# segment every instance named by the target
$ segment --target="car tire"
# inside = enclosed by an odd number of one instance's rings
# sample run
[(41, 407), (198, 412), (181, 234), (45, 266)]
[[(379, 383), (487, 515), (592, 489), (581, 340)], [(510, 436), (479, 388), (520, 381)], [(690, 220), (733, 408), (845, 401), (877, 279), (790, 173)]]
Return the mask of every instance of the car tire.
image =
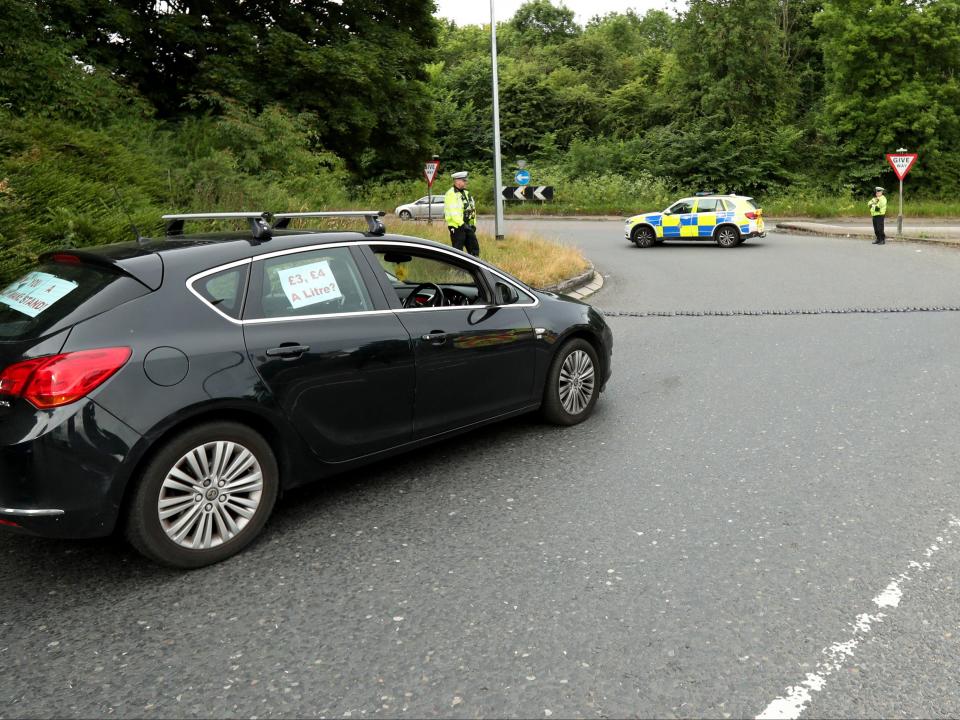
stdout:
[(167, 441), (149, 461), (140, 476), (128, 505), (126, 535), (130, 543), (145, 556), (161, 564), (183, 569), (198, 568), (224, 560), (247, 546), (260, 533), (273, 508), (279, 491), (279, 471), (273, 451), (261, 435), (247, 426), (231, 422), (210, 422), (186, 430)]
[(569, 426), (577, 424), (587, 419), (592, 413), (598, 397), (600, 386), (598, 357), (595, 350), (589, 342), (578, 337), (565, 343), (556, 354), (548, 371), (542, 405), (542, 414), (547, 421), (558, 425)]
[(719, 246), (727, 248), (734, 247), (740, 243), (740, 233), (736, 228), (730, 225), (723, 225), (714, 230), (714, 239)]
[(409, 220), (413, 218), (412, 213), (408, 210), (401, 210), (398, 216), (401, 220)]
[(652, 246), (656, 241), (656, 236), (652, 228), (646, 225), (639, 225), (631, 232), (631, 238), (635, 245), (640, 248), (647, 248)]

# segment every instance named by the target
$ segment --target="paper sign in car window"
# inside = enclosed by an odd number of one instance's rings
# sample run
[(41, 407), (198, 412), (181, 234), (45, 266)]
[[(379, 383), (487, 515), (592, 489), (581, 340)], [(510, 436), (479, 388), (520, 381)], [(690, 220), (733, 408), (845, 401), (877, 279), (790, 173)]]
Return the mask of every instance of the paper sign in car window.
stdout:
[(37, 316), (77, 287), (78, 283), (60, 278), (44, 272), (35, 271), (29, 273), (19, 280), (6, 287), (0, 294), (0, 302), (32, 318)]
[(279, 270), (279, 274), (282, 288), (292, 307), (297, 309), (319, 303), (341, 298), (342, 294), (330, 268), (328, 261), (319, 261), (312, 263)]

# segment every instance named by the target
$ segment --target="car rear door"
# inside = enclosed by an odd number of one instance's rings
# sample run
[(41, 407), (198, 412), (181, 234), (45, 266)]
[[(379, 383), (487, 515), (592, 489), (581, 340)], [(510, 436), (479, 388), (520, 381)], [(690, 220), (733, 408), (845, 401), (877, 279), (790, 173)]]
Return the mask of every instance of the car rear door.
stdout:
[(433, 218), (442, 220), (444, 217), (444, 195), (433, 195), (431, 201), (431, 213)]
[(385, 303), (381, 289), (362, 257), (360, 266), (350, 246), (325, 246), (271, 254), (254, 260), (244, 324), (246, 349), (264, 384), (264, 391), (272, 394), (304, 440), (324, 462), (340, 462), (360, 457), (409, 441), (412, 432), (415, 371), (413, 350), (407, 330)]
[(715, 198), (699, 198), (697, 201), (696, 214), (697, 236), (703, 238), (711, 238), (717, 225), (717, 212), (723, 210), (723, 206), (722, 201)]

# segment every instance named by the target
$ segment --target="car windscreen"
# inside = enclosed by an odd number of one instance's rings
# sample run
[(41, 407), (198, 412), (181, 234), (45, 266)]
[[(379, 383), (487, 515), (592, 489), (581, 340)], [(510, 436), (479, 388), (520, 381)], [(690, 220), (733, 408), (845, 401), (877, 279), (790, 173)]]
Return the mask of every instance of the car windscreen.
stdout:
[(19, 340), (38, 338), (103, 312), (149, 292), (145, 286), (131, 277), (109, 268), (75, 262), (45, 262), (34, 267), (0, 290), (0, 341)]

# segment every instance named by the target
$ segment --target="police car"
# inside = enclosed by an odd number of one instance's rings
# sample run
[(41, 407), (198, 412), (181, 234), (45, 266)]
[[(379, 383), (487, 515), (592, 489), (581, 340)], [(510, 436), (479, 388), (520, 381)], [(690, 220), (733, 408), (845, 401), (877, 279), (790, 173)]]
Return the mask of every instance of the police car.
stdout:
[(698, 193), (694, 196), (679, 200), (663, 211), (632, 216), (625, 221), (625, 237), (639, 247), (648, 247), (669, 239), (692, 240), (712, 240), (722, 247), (733, 247), (752, 237), (765, 237), (762, 209), (757, 207), (752, 198), (733, 194)]

